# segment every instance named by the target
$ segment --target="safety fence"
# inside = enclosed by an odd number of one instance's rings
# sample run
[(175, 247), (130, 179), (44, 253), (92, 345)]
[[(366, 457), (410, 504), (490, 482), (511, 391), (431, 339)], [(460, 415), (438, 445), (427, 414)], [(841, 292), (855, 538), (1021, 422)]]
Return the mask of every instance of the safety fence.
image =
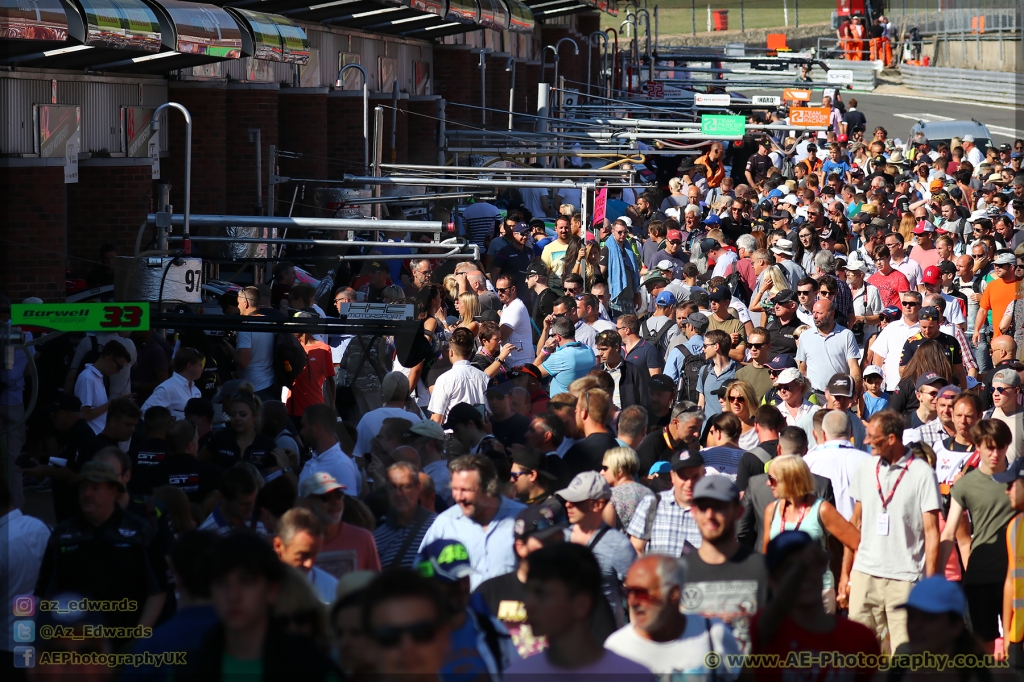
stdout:
[(922, 94), (945, 98), (1013, 105), (1020, 105), (1019, 93), (1024, 94), (1024, 74), (1010, 72), (986, 71), (948, 68), (922, 67), (903, 64), (900, 68), (904, 85)]

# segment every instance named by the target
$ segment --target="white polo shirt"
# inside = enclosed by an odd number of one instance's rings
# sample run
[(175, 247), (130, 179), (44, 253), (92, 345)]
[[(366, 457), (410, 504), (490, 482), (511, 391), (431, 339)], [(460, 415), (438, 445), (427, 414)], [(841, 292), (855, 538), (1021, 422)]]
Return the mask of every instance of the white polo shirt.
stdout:
[(509, 342), (516, 346), (510, 355), (509, 360), (512, 366), (530, 363), (537, 357), (533, 345), (532, 327), (528, 310), (522, 300), (517, 298), (502, 308), (500, 315), (500, 326), (506, 326), (511, 328), (512, 332), (508, 339)]
[(143, 413), (151, 407), (160, 406), (166, 407), (171, 413), (175, 420), (185, 419), (183, 411), (187, 402), (193, 398), (201, 398), (202, 394), (196, 386), (181, 374), (174, 372), (170, 378), (159, 384), (151, 395), (141, 407)]
[(903, 318), (890, 323), (879, 334), (872, 346), (871, 350), (884, 358), (883, 367), (887, 392), (895, 391), (901, 378), (899, 370), (903, 347), (908, 339), (920, 331), (920, 324), (907, 325)]
[(440, 375), (435, 383), (428, 406), (429, 412), (441, 414), (443, 419), (447, 419), (448, 412), (454, 405), (465, 402), (472, 405), (479, 404), (488, 405), (486, 398), (486, 391), (490, 378), (483, 372), (470, 364), (469, 360), (460, 360), (453, 363), (452, 368)]
[[(108, 396), (102, 373), (92, 364), (87, 364), (76, 380), (74, 395), (80, 400), (83, 407), (95, 408), (108, 403)], [(103, 431), (106, 421), (106, 412), (87, 422), (96, 435)]]

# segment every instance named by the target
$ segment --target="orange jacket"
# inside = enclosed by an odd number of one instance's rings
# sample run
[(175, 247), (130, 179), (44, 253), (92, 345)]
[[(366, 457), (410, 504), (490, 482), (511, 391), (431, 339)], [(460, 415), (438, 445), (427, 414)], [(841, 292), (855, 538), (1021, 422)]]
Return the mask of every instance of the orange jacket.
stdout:
[(717, 169), (712, 167), (712, 163), (708, 159), (706, 154), (696, 159), (694, 165), (702, 165), (708, 169), (709, 174), (707, 178), (708, 188), (718, 188), (725, 177), (724, 164), (720, 161), (717, 162)]

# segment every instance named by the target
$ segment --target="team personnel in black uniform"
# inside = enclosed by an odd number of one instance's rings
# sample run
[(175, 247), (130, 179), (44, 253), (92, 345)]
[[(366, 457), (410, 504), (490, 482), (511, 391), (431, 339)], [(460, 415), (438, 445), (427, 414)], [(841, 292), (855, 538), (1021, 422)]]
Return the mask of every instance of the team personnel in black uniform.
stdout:
[(182, 490), (193, 503), (200, 504), (216, 489), (222, 470), (218, 465), (197, 460), (199, 437), (195, 426), (187, 421), (178, 421), (170, 426), (167, 433), (167, 445), (170, 453), (163, 462), (152, 470), (150, 481), (153, 488), (165, 485), (172, 485)]

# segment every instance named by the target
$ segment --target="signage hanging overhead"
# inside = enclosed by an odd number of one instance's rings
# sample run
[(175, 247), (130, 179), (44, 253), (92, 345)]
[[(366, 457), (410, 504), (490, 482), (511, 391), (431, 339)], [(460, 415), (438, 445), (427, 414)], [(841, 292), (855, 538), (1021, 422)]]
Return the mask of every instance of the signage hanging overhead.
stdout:
[(727, 94), (708, 94), (696, 93), (694, 99), (696, 106), (723, 107), (728, 107), (731, 103), (731, 96)]
[(742, 137), (746, 131), (746, 122), (745, 117), (732, 115), (701, 115), (701, 132), (705, 135), (717, 137)]
[(14, 325), (35, 326), (64, 332), (103, 332), (144, 331), (149, 329), (149, 303), (53, 303), (49, 304), (11, 304), (11, 320)]

